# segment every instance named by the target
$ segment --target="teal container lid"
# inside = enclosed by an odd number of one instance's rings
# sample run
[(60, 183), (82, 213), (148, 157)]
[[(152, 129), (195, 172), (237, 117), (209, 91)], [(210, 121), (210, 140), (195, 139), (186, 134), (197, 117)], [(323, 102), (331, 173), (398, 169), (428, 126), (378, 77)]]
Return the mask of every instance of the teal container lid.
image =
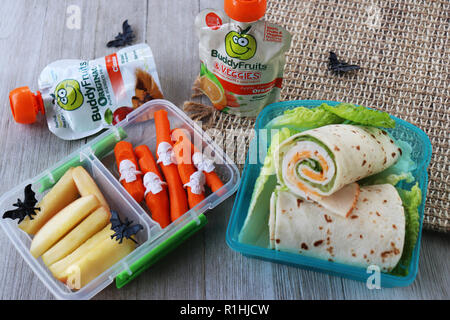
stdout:
[[(255, 126), (256, 134), (249, 151), (260, 154), (255, 158), (253, 154), (251, 159), (259, 159), (257, 164), (249, 163), (249, 154), (246, 162), (226, 233), (226, 243), (234, 250), (251, 257), (326, 273), (359, 281), (366, 282), (369, 276), (366, 269), (291, 253), (276, 251), (262, 246), (246, 244), (239, 242), (239, 234), (247, 215), (255, 183), (260, 173), (268, 146), (265, 150), (258, 150), (259, 146), (254, 141), (260, 141), (260, 129), (264, 129), (269, 122), (276, 117), (281, 115), (286, 111), (298, 107), (315, 108), (324, 103), (333, 106), (337, 106), (340, 102), (320, 100), (300, 100), (296, 101), (288, 101), (275, 103), (268, 106), (259, 114)], [(418, 271), (419, 257), (424, 210), (428, 181), (427, 168), (430, 162), (432, 150), (431, 143), (427, 135), (419, 128), (401, 119), (391, 116), (396, 122), (395, 129), (386, 130), (395, 137), (407, 142), (412, 146), (413, 151), (411, 156), (416, 165), (416, 169), (412, 173), (422, 192), (422, 201), (419, 208), (420, 220), (419, 235), (408, 270), (408, 275), (404, 277), (381, 273), (381, 287), (402, 287), (410, 285), (416, 278)]]

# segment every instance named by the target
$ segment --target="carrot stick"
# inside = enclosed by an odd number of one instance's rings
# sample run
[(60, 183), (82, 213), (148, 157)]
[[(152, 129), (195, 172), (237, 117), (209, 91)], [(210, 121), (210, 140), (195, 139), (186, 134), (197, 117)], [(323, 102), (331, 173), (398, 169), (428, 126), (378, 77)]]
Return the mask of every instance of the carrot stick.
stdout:
[(200, 152), (198, 148), (192, 143), (190, 139), (189, 134), (186, 129), (176, 128), (172, 130), (171, 135), (172, 141), (178, 142), (181, 141), (189, 141), (191, 145), (190, 149), (191, 151), (191, 155), (195, 153), (196, 152)]
[[(157, 157), (164, 175), (166, 181), (168, 185), (170, 204), (170, 211), (171, 221), (174, 221), (188, 211), (188, 203), (186, 195), (177, 167), (167, 156), (163, 151), (167, 151), (166, 147), (174, 148), (173, 147), (170, 134), (170, 125), (166, 110), (160, 110), (154, 113), (157, 143)], [(161, 159), (161, 154), (164, 157)]]
[[(131, 143), (124, 141), (122, 141), (117, 143), (114, 149), (115, 156), (119, 172), (121, 173), (121, 182), (124, 187), (131, 196), (139, 203), (144, 199), (145, 190), (142, 179), (142, 175), (137, 171), (138, 165), (136, 158), (133, 151), (133, 147)], [(131, 176), (128, 176), (128, 173), (131, 173)]]
[(163, 181), (164, 181), (163, 177), (151, 152), (147, 145), (141, 145), (135, 148), (135, 153), (138, 159), (138, 163), (141, 170), (144, 174), (148, 172), (152, 172), (158, 175), (159, 178)]
[(207, 186), (213, 191), (211, 192), (215, 192), (222, 188), (224, 185), (223, 183), (219, 177), (215, 172), (209, 172), (211, 173), (205, 172), (204, 171)]
[[(162, 228), (167, 227), (170, 223), (170, 210), (169, 199), (167, 191), (167, 187), (165, 185), (161, 185), (161, 190), (154, 194), (151, 190), (147, 190), (145, 198), (147, 206), (151, 213), (152, 219), (159, 223)], [(158, 168), (155, 160), (149, 148), (145, 145), (142, 145), (135, 148), (135, 153), (138, 159), (139, 166), (144, 175), (144, 180), (145, 182), (147, 173), (151, 173), (156, 174), (160, 182), (164, 181), (159, 169)]]
[[(185, 148), (181, 145), (188, 143), (187, 148), (190, 148), (190, 142), (186, 140), (180, 140), (174, 145), (175, 154), (178, 170), (181, 180), (184, 185), (191, 183), (196, 183), (197, 187), (193, 190), (192, 186), (187, 186), (187, 190), (189, 207), (192, 208), (205, 199), (204, 190), (201, 190), (205, 182), (204, 174), (200, 171), (196, 176), (192, 176), (198, 171), (192, 163), (190, 152), (189, 152), (187, 158), (185, 155)], [(193, 181), (197, 179), (197, 183)]]
[[(218, 176), (214, 171), (209, 172), (203, 171), (205, 175), (206, 181), (207, 186), (211, 189), (212, 193), (217, 191), (224, 186), (223, 182), (221, 180)], [(190, 148), (192, 156), (195, 153), (200, 152), (198, 148), (191, 142), (189, 137), (186, 131), (182, 129), (177, 128), (172, 131), (172, 139), (177, 142), (180, 141), (189, 141), (191, 145)], [(188, 147), (185, 145), (183, 145), (183, 150), (187, 150)], [(175, 153), (178, 153), (178, 148), (175, 148)]]

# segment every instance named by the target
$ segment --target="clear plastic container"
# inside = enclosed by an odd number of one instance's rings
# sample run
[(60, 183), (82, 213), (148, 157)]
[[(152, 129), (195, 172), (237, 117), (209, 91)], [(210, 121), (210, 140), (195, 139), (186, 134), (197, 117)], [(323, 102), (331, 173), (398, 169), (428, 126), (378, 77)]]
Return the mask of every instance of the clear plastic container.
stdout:
[[(302, 101), (290, 101), (275, 103), (268, 106), (260, 113), (255, 125), (256, 133), (252, 143), (242, 177), (242, 181), (239, 188), (231, 215), (226, 235), (227, 244), (233, 249), (247, 256), (290, 265), (365, 282), (372, 273), (368, 273), (366, 269), (291, 253), (277, 251), (264, 247), (240, 243), (238, 237), (247, 215), (251, 198), (256, 180), (259, 175), (268, 146), (264, 147), (254, 141), (269, 141), (271, 139), (259, 136), (268, 132), (258, 130), (265, 128), (269, 121), (282, 114), (287, 110), (302, 106), (303, 107), (313, 108), (325, 103), (333, 106), (340, 103), (329, 101), (304, 100)], [(396, 122), (396, 128), (387, 130), (394, 138), (408, 142), (412, 146), (413, 151), (411, 156), (416, 165), (416, 169), (412, 173), (422, 192), (422, 202), (419, 208), (420, 220), (419, 236), (412, 256), (408, 275), (404, 277), (381, 273), (381, 286), (388, 287), (409, 286), (417, 277), (424, 208), (428, 181), (427, 170), (431, 157), (432, 148), (429, 138), (422, 130), (403, 120), (393, 117)], [(249, 164), (248, 158), (258, 160), (256, 164)], [(406, 188), (412, 185), (402, 184), (398, 186)]]
[[(35, 177), (24, 182), (0, 197), (0, 208), (2, 212), (12, 209), (12, 205), (19, 198), (23, 198), (24, 187), (30, 183), (39, 201), (69, 168), (81, 165), (91, 174), (107, 200), (112, 210), (119, 212), (120, 216), (142, 225), (144, 229), (137, 234), (138, 247), (134, 251), (103, 273), (80, 290), (74, 292), (53, 277), (41, 258), (35, 259), (29, 252), (32, 238), (17, 227), (17, 221), (6, 219), (0, 219), (0, 224), (5, 233), (35, 273), (57, 299), (89, 299), (116, 280), (116, 286), (120, 288), (136, 277), (206, 224), (205, 211), (214, 208), (235, 192), (240, 180), (239, 172), (236, 166), (226, 154), (186, 115), (169, 101), (163, 100), (152, 100), (129, 114), (127, 118), (57, 164)], [(164, 229), (151, 219), (146, 208), (137, 203), (127, 192), (118, 180), (118, 174), (113, 152), (114, 145), (121, 140), (127, 140), (135, 146), (147, 144), (154, 154), (156, 141), (153, 113), (161, 109), (167, 110), (171, 127), (186, 128), (194, 141), (202, 141), (203, 149), (214, 155), (215, 160), (220, 159), (216, 165), (216, 171), (224, 183), (223, 187), (215, 193), (211, 193), (200, 203)]]

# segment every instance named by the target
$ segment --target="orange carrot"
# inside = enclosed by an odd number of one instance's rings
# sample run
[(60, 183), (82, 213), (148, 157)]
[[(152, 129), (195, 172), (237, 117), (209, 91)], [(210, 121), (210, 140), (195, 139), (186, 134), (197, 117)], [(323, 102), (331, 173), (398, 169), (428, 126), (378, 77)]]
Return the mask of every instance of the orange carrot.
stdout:
[(174, 221), (188, 211), (188, 203), (186, 193), (179, 175), (178, 170), (176, 165), (166, 158), (161, 159), (160, 151), (167, 151), (166, 147), (174, 148), (173, 147), (170, 134), (170, 125), (166, 110), (160, 110), (154, 113), (157, 143), (157, 157), (164, 175), (166, 181), (168, 185), (170, 204), (170, 209), (171, 221)]
[[(167, 227), (170, 223), (170, 210), (169, 199), (167, 191), (167, 187), (165, 185), (161, 185), (161, 190), (155, 194), (148, 190), (145, 198), (147, 206), (150, 211), (152, 215), (152, 219), (159, 223), (162, 228)], [(149, 148), (145, 145), (142, 145), (135, 148), (135, 153), (138, 159), (139, 166), (144, 175), (144, 182), (146, 180), (145, 175), (148, 173), (152, 173), (157, 175), (160, 181), (164, 181), (159, 169), (158, 168), (155, 160)]]
[[(185, 185), (191, 182), (193, 182), (191, 178), (193, 174), (197, 172), (196, 168), (192, 163), (190, 152), (189, 151), (187, 159), (185, 159), (184, 149), (182, 145), (188, 143), (187, 148), (190, 148), (190, 142), (184, 140), (180, 140), (174, 145), (175, 154), (178, 170), (182, 183)], [(200, 190), (193, 190), (191, 186), (187, 186), (187, 190), (189, 207), (192, 208), (199, 203), (205, 199), (204, 191)], [(200, 189), (203, 188), (204, 180), (204, 175), (205, 174), (201, 173), (196, 175), (199, 181), (195, 182), (199, 184)], [(203, 184), (201, 179), (200, 175), (203, 175)]]
[[(135, 156), (133, 151), (133, 147), (131, 143), (125, 141), (121, 141), (116, 144), (114, 150), (115, 156), (119, 172), (121, 173), (121, 182), (124, 187), (133, 198), (139, 203), (144, 199), (145, 190), (142, 179), (142, 175), (137, 172), (138, 164)], [(128, 173), (131, 173), (131, 176), (127, 177)], [(134, 181), (126, 181), (129, 179)]]
[[(183, 144), (183, 150), (191, 150), (191, 156), (195, 153), (200, 152), (198, 148), (192, 143), (186, 131), (187, 130), (177, 128), (172, 131), (172, 139), (177, 142), (182, 141), (189, 141), (191, 145), (189, 149), (186, 149), (189, 147), (185, 144)], [(224, 186), (223, 182), (221, 180), (218, 176), (214, 171), (210, 172), (204, 171), (207, 186), (211, 189), (212, 193), (217, 191)], [(177, 146), (175, 149), (175, 153), (179, 153)]]
[(213, 191), (211, 192), (215, 192), (222, 188), (224, 185), (220, 178), (219, 177), (215, 172), (209, 172), (211, 173), (205, 172), (204, 171), (207, 186)]

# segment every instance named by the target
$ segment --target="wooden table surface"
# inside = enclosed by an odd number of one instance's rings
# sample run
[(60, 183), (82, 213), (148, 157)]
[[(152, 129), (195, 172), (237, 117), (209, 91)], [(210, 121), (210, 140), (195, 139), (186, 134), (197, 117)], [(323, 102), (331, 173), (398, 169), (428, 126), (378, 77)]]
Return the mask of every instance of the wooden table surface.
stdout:
[[(34, 176), (86, 143), (89, 139), (67, 142), (51, 134), (44, 119), (32, 125), (19, 125), (14, 122), (9, 107), (8, 96), (10, 89), (27, 85), (36, 90), (39, 72), (50, 62), (63, 58), (76, 58), (93, 59), (113, 52), (105, 44), (119, 32), (123, 21), (127, 18), (137, 33), (136, 43), (147, 42), (153, 50), (159, 74), (166, 97), (179, 106), (190, 97), (192, 83), (199, 71), (198, 46), (193, 24), (196, 14), (205, 7), (222, 8), (223, 0), (135, 0), (131, 1), (113, 0), (90, 1), (72, 0), (3, 0), (0, 9), (0, 100), (4, 102), (0, 112), (0, 158), (1, 194), (22, 181)], [(366, 284), (318, 273), (247, 258), (229, 249), (225, 242), (225, 233), (234, 199), (232, 197), (207, 214), (209, 222), (204, 229), (134, 281), (119, 291), (112, 285), (97, 295), (95, 299), (446, 299), (450, 298), (450, 240), (448, 235), (424, 232), (422, 240), (419, 274), (415, 282), (407, 288), (368, 290)], [(0, 234), (0, 299), (53, 299), (52, 295), (34, 274), (4, 234)], [(70, 28), (71, 4), (81, 9), (81, 29)]]

